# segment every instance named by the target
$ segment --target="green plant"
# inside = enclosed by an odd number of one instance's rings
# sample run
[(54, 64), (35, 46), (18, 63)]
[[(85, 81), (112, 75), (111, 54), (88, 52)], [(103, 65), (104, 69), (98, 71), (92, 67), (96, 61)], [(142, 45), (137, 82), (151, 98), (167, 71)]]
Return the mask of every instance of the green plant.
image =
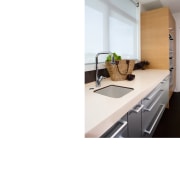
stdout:
[[(114, 52), (113, 54), (115, 62), (116, 61), (117, 61), (121, 60), (121, 56), (118, 55)], [(108, 62), (112, 60), (112, 55), (108, 55), (106, 59), (107, 63)]]

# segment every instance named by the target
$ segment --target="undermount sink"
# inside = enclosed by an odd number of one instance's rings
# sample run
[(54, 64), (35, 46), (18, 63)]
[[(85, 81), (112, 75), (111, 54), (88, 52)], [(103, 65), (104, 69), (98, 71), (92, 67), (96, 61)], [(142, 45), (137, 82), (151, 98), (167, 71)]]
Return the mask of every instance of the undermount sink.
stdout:
[(104, 87), (100, 89), (93, 91), (96, 93), (110, 97), (117, 98), (119, 98), (134, 90), (133, 88), (124, 87), (122, 86), (111, 85)]

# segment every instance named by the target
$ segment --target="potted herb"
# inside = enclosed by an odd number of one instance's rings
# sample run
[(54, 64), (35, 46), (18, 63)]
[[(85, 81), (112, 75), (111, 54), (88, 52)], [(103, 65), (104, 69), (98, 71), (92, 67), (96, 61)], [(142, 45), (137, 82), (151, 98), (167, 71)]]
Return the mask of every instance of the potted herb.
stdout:
[[(121, 61), (121, 56), (117, 55), (115, 52), (113, 53), (114, 59), (116, 64), (119, 64), (120, 59)], [(112, 55), (108, 55), (106, 59), (106, 62), (111, 62), (112, 58)]]

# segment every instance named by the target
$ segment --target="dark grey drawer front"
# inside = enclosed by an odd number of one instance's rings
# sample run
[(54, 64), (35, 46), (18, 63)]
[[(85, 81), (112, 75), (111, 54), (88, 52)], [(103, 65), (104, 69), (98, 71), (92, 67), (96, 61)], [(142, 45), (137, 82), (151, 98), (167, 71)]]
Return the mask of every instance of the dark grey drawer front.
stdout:
[(128, 131), (129, 137), (141, 137), (142, 133), (141, 132), (142, 127), (141, 122), (141, 111), (144, 106), (140, 103), (138, 105), (133, 108), (133, 110), (129, 111), (128, 114)]
[(150, 111), (143, 110), (142, 113), (142, 135), (144, 136), (145, 129), (146, 131), (147, 129), (153, 121), (154, 116), (157, 112), (160, 105), (161, 104), (156, 104), (152, 110)]
[(156, 106), (158, 107), (157, 111), (155, 111), (154, 115), (150, 121), (150, 119), (148, 115), (149, 112), (143, 112), (143, 116), (144, 116), (142, 123), (142, 132), (144, 137), (152, 137), (153, 134), (158, 124), (165, 109), (165, 103), (164, 105), (162, 104)]

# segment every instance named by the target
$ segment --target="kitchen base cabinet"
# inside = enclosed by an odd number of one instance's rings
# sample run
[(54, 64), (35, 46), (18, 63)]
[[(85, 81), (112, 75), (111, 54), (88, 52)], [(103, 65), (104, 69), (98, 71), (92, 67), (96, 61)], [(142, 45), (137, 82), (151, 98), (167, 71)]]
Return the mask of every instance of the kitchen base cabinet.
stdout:
[(128, 136), (131, 137), (152, 137), (153, 134), (155, 130), (168, 103), (169, 85), (169, 76), (167, 76), (164, 80), (155, 87), (153, 91), (152, 91), (141, 101), (131, 110), (127, 113), (128, 127)]
[(159, 122), (167, 105), (169, 100), (168, 96), (169, 94), (169, 76), (167, 76), (164, 80), (159, 83), (152, 91), (135, 106), (128, 112), (118, 121), (104, 133), (101, 137), (102, 138), (119, 138), (128, 137), (133, 138), (148, 137), (152, 137)]
[(146, 97), (142, 100), (142, 105), (143, 103), (144, 107), (142, 111), (142, 136), (145, 137), (152, 137), (153, 134), (160, 120), (163, 113), (168, 102), (168, 96), (169, 90), (168, 92), (169, 86), (169, 77), (167, 77)]

